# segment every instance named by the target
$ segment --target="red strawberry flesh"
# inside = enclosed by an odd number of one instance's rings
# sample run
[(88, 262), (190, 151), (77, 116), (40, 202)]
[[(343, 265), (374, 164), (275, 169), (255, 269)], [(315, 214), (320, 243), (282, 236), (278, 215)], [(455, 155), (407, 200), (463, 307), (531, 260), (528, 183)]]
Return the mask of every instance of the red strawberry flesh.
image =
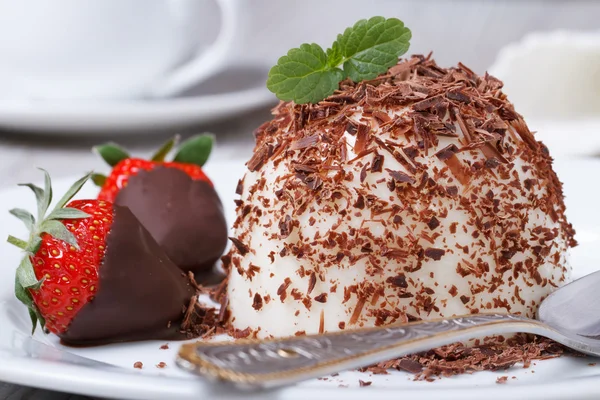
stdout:
[(213, 184), (205, 174), (200, 166), (193, 164), (174, 162), (157, 162), (136, 158), (128, 158), (121, 161), (113, 167), (111, 173), (107, 178), (98, 196), (99, 200), (114, 202), (119, 191), (126, 186), (130, 178), (137, 175), (140, 170), (150, 171), (159, 166), (178, 169), (183, 171), (194, 180), (205, 181)]
[(79, 246), (79, 250), (65, 242), (57, 239), (47, 234), (42, 234), (42, 243), (40, 248), (31, 259), (37, 279), (44, 279), (43, 284), (39, 290), (30, 290), (31, 294), (35, 303), (46, 320), (46, 328), (53, 333), (60, 333), (65, 331), (73, 318), (84, 305), (93, 299), (98, 290), (98, 268), (102, 263), (106, 246), (106, 238), (113, 222), (113, 211), (112, 204), (103, 201), (89, 200), (76, 200), (69, 203), (68, 207), (75, 208), (90, 214), (90, 218), (60, 221), (75, 235)]

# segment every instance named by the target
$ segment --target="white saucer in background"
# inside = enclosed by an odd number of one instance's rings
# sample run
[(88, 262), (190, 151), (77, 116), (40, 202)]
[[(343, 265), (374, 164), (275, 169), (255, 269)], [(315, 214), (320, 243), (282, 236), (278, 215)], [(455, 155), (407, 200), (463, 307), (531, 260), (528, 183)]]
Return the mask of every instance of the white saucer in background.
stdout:
[(180, 95), (173, 98), (128, 100), (97, 102), (82, 101), (62, 102), (38, 101), (13, 101), (0, 98), (0, 131), (24, 131), (42, 134), (78, 135), (97, 135), (109, 133), (135, 133), (144, 134), (161, 131), (187, 128), (235, 116), (258, 108), (277, 104), (277, 98), (266, 89), (267, 68), (256, 66), (241, 66), (228, 69)]
[(490, 73), (504, 82), (503, 90), (514, 105), (516, 110), (523, 115), (531, 130), (537, 131), (536, 139), (541, 140), (550, 148), (551, 155), (556, 157), (577, 155), (596, 156), (600, 155), (600, 32), (553, 31), (530, 33), (522, 39), (503, 48), (498, 54), (495, 62), (489, 69)]
[(526, 117), (540, 119), (559, 119), (600, 118), (600, 32), (551, 31), (532, 33), (525, 36), (521, 41), (513, 43), (500, 50), (494, 64), (489, 68), (490, 73), (505, 82), (503, 90), (514, 104), (517, 111)]

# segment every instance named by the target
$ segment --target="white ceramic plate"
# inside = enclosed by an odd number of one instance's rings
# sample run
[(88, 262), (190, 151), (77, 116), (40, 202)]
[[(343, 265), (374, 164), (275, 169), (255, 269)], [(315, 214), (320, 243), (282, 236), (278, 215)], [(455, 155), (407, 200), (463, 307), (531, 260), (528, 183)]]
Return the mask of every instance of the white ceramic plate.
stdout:
[[(29, 335), (29, 323), (26, 311), (12, 296), (13, 274), (19, 260), (19, 252), (3, 242), (0, 246), (1, 261), (0, 272), (0, 381), (103, 397), (138, 399), (166, 399), (251, 398), (288, 400), (295, 399), (363, 399), (367, 397), (382, 399), (417, 398), (421, 400), (462, 399), (565, 399), (596, 399), (600, 397), (600, 366), (590, 366), (596, 359), (567, 357), (534, 363), (529, 370), (517, 366), (507, 371), (479, 373), (444, 379), (432, 383), (412, 381), (411, 375), (401, 372), (394, 372), (389, 375), (371, 376), (365, 373), (347, 372), (326, 380), (315, 380), (275, 391), (247, 393), (234, 391), (221, 385), (212, 384), (176, 368), (174, 359), (179, 343), (171, 341), (169, 350), (158, 349), (164, 342), (155, 341), (104, 346), (92, 348), (70, 348), (60, 345), (56, 337), (37, 332), (32, 340)], [(572, 257), (576, 278), (600, 268), (600, 214), (598, 210), (600, 161), (561, 160), (556, 163), (556, 168), (565, 185), (569, 218), (576, 228), (580, 246), (573, 250)], [(0, 238), (6, 237), (9, 233), (19, 235), (25, 232), (20, 223), (5, 211), (13, 207), (34, 207), (33, 196), (25, 187), (0, 191)], [(233, 216), (233, 194), (235, 185), (244, 168), (242, 162), (211, 162), (207, 169), (227, 207), (227, 216), (230, 222)], [(55, 193), (63, 192), (74, 179), (55, 182)], [(503, 385), (496, 384), (496, 379), (502, 375), (516, 376)], [(84, 189), (83, 196), (95, 196), (95, 189), (90, 186)], [(370, 387), (359, 387), (358, 379), (374, 382)], [(132, 369), (135, 361), (142, 361), (145, 367), (141, 370)], [(154, 367), (161, 361), (168, 363), (164, 370)]]
[(115, 133), (135, 133), (142, 134), (187, 128), (237, 115), (260, 107), (276, 104), (277, 98), (265, 88), (268, 68), (257, 66), (244, 66), (224, 71), (185, 93), (173, 98), (129, 100), (95, 102), (89, 101), (67, 101), (59, 102), (30, 100), (26, 101), (17, 101), (0, 97), (0, 128), (5, 130), (34, 132), (38, 134), (85, 135)]

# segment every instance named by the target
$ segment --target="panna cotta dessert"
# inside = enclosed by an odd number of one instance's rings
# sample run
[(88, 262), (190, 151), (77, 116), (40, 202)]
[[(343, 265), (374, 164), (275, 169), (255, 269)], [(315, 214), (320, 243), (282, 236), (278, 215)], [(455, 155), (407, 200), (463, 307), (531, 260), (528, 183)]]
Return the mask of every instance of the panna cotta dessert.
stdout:
[(462, 64), (452, 68), (441, 68), (430, 57), (416, 56), (402, 61), (375, 79), (356, 83), (345, 79), (333, 94), (315, 104), (280, 103), (273, 111), (273, 118), (255, 131), (256, 147), (237, 189), (239, 196), (231, 250), (224, 258), (228, 276), (226, 304), (231, 327), (260, 338), (319, 333), (484, 312), (510, 313), (533, 317), (542, 299), (569, 280), (567, 249), (575, 245), (573, 228), (566, 219), (561, 184), (552, 168), (552, 158), (502, 92), (502, 82), (490, 75), (479, 76)]

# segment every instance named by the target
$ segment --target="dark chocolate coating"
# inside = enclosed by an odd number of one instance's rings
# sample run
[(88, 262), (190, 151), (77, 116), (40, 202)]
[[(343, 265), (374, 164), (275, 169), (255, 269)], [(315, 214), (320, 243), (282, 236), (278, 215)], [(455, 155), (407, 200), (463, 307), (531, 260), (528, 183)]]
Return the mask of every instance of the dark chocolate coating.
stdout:
[(169, 260), (161, 248), (127, 207), (114, 206), (114, 222), (108, 236), (104, 260), (99, 269), (98, 291), (94, 299), (83, 307), (76, 315), (66, 332), (60, 335), (63, 343), (73, 345), (91, 345), (138, 340), (169, 340), (186, 339), (185, 335), (179, 332), (185, 309), (195, 292), (188, 280), (177, 266)]
[(196, 274), (209, 271), (222, 254), (227, 244), (227, 227), (221, 202), (214, 188), (208, 182), (192, 180), (185, 172), (174, 168), (159, 167), (149, 171), (142, 171), (129, 179), (127, 186), (120, 191), (116, 198), (115, 204), (129, 207), (134, 214), (148, 230), (173, 262), (185, 271), (191, 271)]

